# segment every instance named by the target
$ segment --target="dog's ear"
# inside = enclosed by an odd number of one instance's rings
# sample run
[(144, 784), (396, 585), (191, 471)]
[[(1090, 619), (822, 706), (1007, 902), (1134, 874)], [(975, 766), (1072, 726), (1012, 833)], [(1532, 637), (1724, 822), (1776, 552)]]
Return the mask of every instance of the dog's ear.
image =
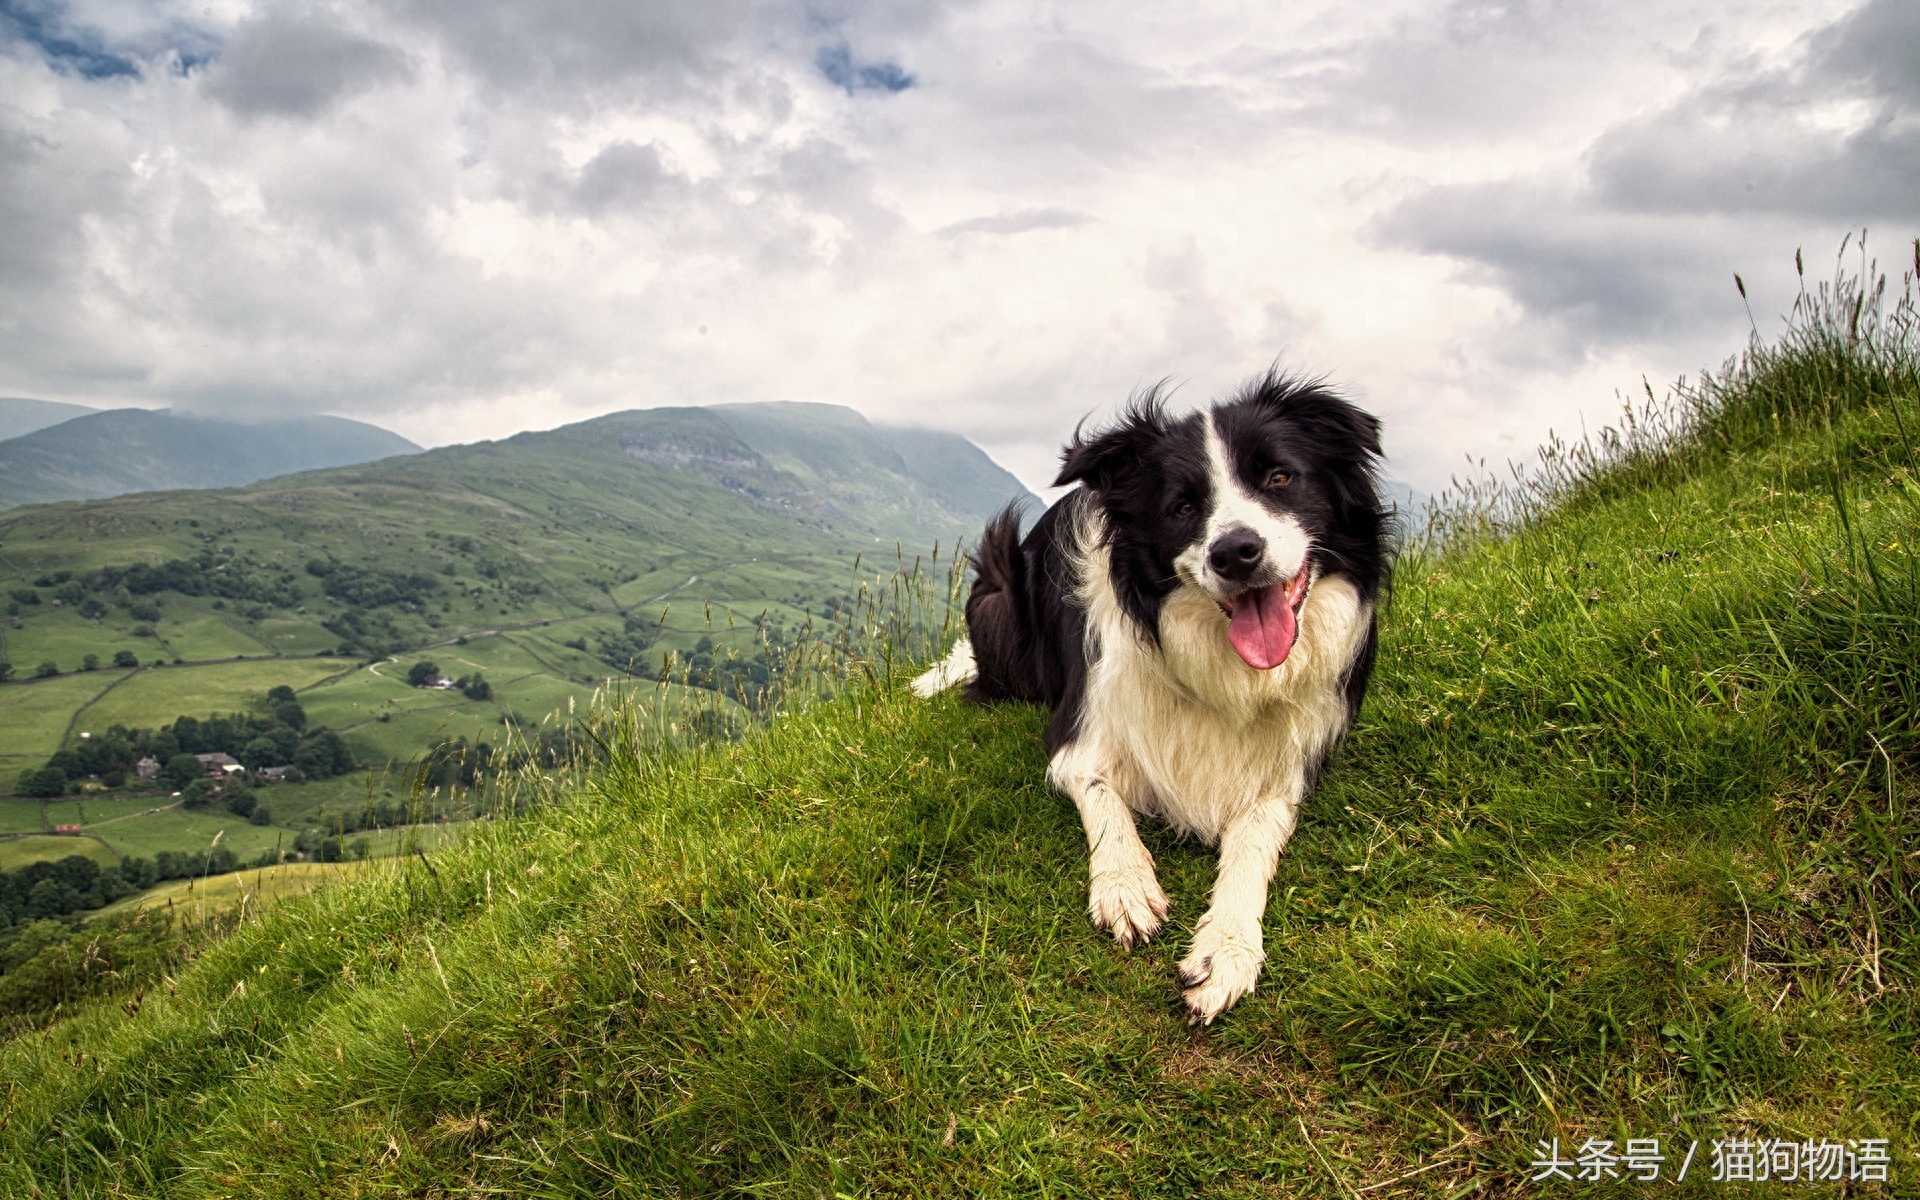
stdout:
[(1168, 430), (1164, 407), (1157, 387), (1131, 401), (1118, 423), (1090, 437), (1083, 436), (1084, 420), (1062, 452), (1062, 467), (1052, 486), (1061, 487), (1078, 481), (1096, 490), (1104, 490), (1129, 478), (1139, 469), (1141, 458)]
[(1283, 377), (1276, 370), (1249, 389), (1247, 396), (1305, 431), (1324, 447), (1345, 449), (1362, 467), (1383, 456), (1378, 420), (1355, 406), (1332, 390), (1317, 383)]

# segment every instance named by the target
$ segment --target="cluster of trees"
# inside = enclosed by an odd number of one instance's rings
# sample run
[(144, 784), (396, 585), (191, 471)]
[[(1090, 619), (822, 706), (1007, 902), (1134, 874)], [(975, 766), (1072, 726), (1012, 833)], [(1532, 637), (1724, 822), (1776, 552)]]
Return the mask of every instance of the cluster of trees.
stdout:
[(149, 909), (122, 920), (107, 920), (81, 925), (74, 917), (25, 920), (8, 929), (0, 920), (0, 1016), (51, 1014), (86, 997), (148, 989), (178, 971), (204, 937), (216, 934), (213, 928), (175, 919), (167, 909)]
[(76, 854), (51, 862), (39, 862), (0, 874), (0, 931), (32, 921), (56, 918), (101, 907), (167, 880), (228, 873), (246, 866), (267, 866), (278, 860), (277, 852), (270, 850), (251, 863), (243, 863), (231, 849), (215, 846), (206, 851), (188, 852), (159, 851), (152, 859), (132, 858), (104, 868), (89, 858)]
[(489, 777), (531, 765), (546, 769), (577, 764), (597, 757), (601, 750), (590, 737), (575, 726), (543, 727), (527, 741), (506, 752), (483, 740), (471, 743), (463, 736), (434, 743), (417, 767), (419, 778), (408, 783), (424, 788), (477, 787)]
[(246, 818), (254, 825), (264, 826), (272, 823), (271, 809), (259, 802), (257, 796), (244, 780), (236, 777), (217, 779), (203, 776), (184, 785), (181, 794), (184, 807), (196, 809), (219, 805), (237, 816)]
[(82, 615), (94, 620), (107, 614), (112, 606), (124, 607), (135, 620), (151, 621), (158, 618), (158, 605), (136, 599), (168, 591), (194, 596), (212, 596), (240, 602), (283, 607), (297, 607), (304, 599), (293, 573), (283, 567), (258, 561), (252, 554), (209, 546), (194, 558), (169, 560), (159, 564), (137, 563), (126, 566), (109, 565), (87, 572), (57, 571), (35, 579), (33, 588), (14, 588), (10, 594), (10, 603), (25, 606), (43, 603), (39, 589), (51, 589), (53, 600), (78, 609)]
[(290, 687), (278, 686), (266, 693), (261, 712), (214, 715), (203, 720), (184, 715), (157, 730), (114, 725), (100, 736), (88, 738), (51, 756), (44, 767), (23, 772), (18, 790), (29, 796), (60, 796), (72, 782), (92, 777), (109, 787), (123, 786), (141, 758), (151, 757), (161, 764), (162, 777), (183, 790), (206, 774), (195, 754), (226, 753), (250, 769), (272, 766), (292, 766), (301, 777), (326, 778), (355, 769), (351, 753), (340, 735), (323, 727), (308, 727), (306, 715)]
[(436, 575), (424, 572), (414, 573), (362, 567), (316, 558), (304, 566), (307, 573), (320, 579), (325, 594), (352, 607), (371, 608), (397, 604), (423, 607), (441, 585)]
[(365, 654), (371, 656), (400, 653), (410, 648), (416, 642), (396, 625), (390, 613), (349, 608), (322, 622), (322, 627), (341, 639), (339, 653), (343, 655)]
[(658, 622), (635, 616), (627, 616), (622, 632), (600, 634), (593, 652), (604, 662), (615, 669), (635, 677), (653, 679), (659, 676), (659, 664), (651, 659), (650, 650), (659, 636)]

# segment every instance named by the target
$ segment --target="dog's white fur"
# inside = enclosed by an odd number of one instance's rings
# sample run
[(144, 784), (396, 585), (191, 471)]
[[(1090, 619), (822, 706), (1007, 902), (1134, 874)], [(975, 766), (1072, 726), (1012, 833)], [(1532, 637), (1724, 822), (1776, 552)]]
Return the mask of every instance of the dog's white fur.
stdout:
[[(1309, 538), (1297, 521), (1271, 513), (1246, 493), (1230, 471), (1217, 432), (1208, 428), (1214, 503), (1203, 539), (1176, 560), (1183, 583), (1162, 605), (1157, 647), (1126, 615), (1113, 588), (1098, 512), (1090, 505), (1074, 534), (1078, 597), (1086, 611), (1089, 672), (1079, 732), (1051, 760), (1046, 777), (1076, 803), (1090, 849), (1089, 913), (1127, 947), (1156, 934), (1170, 907), (1135, 825), (1136, 815), (1156, 816), (1181, 833), (1220, 847), (1220, 866), (1211, 905), (1196, 925), (1194, 944), (1180, 966), (1190, 1018), (1205, 1024), (1253, 989), (1264, 957), (1261, 921), (1277, 860), (1294, 830), (1311, 769), (1344, 730), (1349, 716), (1342, 680), (1366, 640), (1372, 612), (1351, 582), (1336, 574), (1313, 580), (1301, 609), (1297, 639), (1283, 664), (1263, 672), (1247, 665), (1232, 648), (1219, 604), (1220, 584), (1206, 564), (1205, 547), (1237, 523), (1259, 531), (1285, 576), (1305, 568)], [(914, 682), (923, 697), (973, 677), (972, 647), (963, 639), (945, 661)]]

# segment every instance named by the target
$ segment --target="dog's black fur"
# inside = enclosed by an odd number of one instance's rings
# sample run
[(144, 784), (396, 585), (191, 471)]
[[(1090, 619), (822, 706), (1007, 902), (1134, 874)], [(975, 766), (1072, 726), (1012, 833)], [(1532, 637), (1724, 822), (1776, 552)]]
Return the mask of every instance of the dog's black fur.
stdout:
[[(1075, 738), (1088, 665), (1085, 608), (1078, 597), (1068, 529), (1083, 504), (1100, 508), (1111, 552), (1111, 586), (1143, 637), (1158, 641), (1160, 605), (1178, 583), (1172, 559), (1197, 536), (1196, 520), (1206, 512), (1209, 488), (1203, 412), (1171, 419), (1157, 390), (1134, 402), (1114, 426), (1088, 439), (1076, 431), (1054, 485), (1083, 484), (1047, 511), (1022, 540), (1019, 509), (1011, 505), (989, 522), (973, 561), (977, 574), (965, 610), (978, 673), (966, 692), (976, 702), (1019, 700), (1047, 705), (1056, 713), (1045, 737), (1049, 754)], [(1318, 575), (1344, 574), (1371, 606), (1389, 582), (1391, 519), (1380, 503), (1374, 468), (1381, 454), (1378, 422), (1329, 389), (1270, 373), (1212, 411), (1237, 473), (1252, 488), (1275, 467), (1292, 473), (1286, 491), (1261, 498), (1273, 512), (1292, 514), (1312, 535), (1309, 562)], [(1360, 708), (1374, 662), (1376, 638), (1372, 629), (1344, 681), (1350, 716)], [(1175, 515), (1181, 503), (1192, 505), (1192, 515)]]

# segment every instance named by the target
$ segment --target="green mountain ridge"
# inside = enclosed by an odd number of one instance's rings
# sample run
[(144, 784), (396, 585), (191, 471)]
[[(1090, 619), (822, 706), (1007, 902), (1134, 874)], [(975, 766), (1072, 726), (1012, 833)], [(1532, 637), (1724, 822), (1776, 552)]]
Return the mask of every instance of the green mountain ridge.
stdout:
[(291, 472), (357, 463), (419, 451), (414, 443), (373, 425), (332, 416), (307, 416), (251, 422), (155, 410), (129, 408), (86, 413), (0, 442), (0, 510), (28, 504), (99, 498), (156, 490), (239, 486)]

